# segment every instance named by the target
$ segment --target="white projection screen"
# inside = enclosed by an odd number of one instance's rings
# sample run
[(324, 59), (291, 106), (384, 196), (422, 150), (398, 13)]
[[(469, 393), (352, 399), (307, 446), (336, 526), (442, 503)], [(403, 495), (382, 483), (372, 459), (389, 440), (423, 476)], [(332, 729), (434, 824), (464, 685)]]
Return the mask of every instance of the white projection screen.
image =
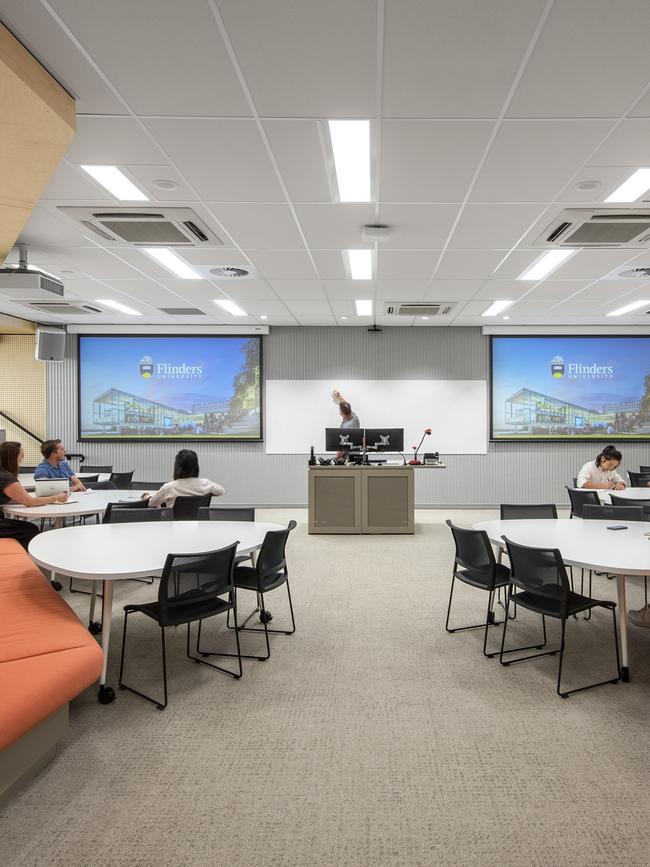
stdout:
[(325, 453), (325, 427), (339, 427), (340, 419), (338, 408), (331, 398), (332, 389), (337, 389), (351, 404), (363, 427), (383, 427), (404, 428), (404, 444), (406, 452), (419, 441), (425, 428), (432, 428), (432, 433), (423, 444), (422, 451), (437, 451), (443, 454), (487, 454), (487, 389), (485, 380), (266, 380), (266, 452), (272, 454), (307, 454), (312, 444), (317, 453)]

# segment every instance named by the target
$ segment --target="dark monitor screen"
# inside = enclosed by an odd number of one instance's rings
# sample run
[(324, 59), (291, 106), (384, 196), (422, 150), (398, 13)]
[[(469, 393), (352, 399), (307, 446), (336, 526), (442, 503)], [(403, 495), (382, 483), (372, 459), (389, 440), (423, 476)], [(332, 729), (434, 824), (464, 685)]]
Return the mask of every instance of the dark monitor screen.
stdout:
[(352, 449), (360, 449), (363, 444), (363, 438), (364, 430), (359, 428), (348, 428), (344, 429), (338, 428), (326, 428), (326, 451), (331, 452), (344, 451)]
[(402, 452), (404, 448), (404, 429), (382, 428), (366, 428), (365, 432), (366, 436), (366, 445), (369, 450), (397, 452)]

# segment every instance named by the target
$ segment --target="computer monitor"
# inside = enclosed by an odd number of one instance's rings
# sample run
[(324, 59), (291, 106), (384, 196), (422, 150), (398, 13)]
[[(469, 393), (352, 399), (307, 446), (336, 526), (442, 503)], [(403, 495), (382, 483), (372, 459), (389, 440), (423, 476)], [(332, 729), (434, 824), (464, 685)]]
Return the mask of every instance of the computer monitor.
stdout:
[(363, 441), (364, 430), (359, 428), (326, 428), (326, 451), (330, 452), (347, 451), (354, 449), (362, 449)]
[(366, 446), (368, 450), (390, 452), (402, 452), (404, 448), (404, 430), (391, 428), (365, 428), (366, 442)]

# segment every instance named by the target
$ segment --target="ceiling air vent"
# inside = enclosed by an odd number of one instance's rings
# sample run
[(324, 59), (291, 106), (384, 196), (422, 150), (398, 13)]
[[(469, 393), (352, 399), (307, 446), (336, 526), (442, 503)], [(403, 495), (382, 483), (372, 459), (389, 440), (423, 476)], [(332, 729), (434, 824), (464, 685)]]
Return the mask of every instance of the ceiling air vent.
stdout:
[(650, 267), (638, 267), (634, 268), (629, 268), (621, 270), (616, 274), (612, 276), (625, 279), (650, 279)]
[(208, 315), (202, 310), (190, 307), (186, 308), (180, 307), (178, 308), (158, 308), (160, 312), (173, 316), (197, 316)]
[(105, 239), (118, 243), (147, 246), (215, 246), (223, 243), (190, 208), (164, 207), (144, 209), (140, 208), (124, 208), (107, 211), (90, 207), (59, 207), (58, 210)]
[(56, 315), (83, 315), (96, 314), (103, 311), (88, 305), (63, 301), (59, 302), (26, 302), (26, 306), (46, 313), (50, 313)]
[(220, 279), (243, 279), (250, 276), (250, 271), (247, 270), (240, 267), (228, 266), (217, 266), (208, 270), (210, 274)]
[(445, 302), (388, 302), (385, 306), (385, 314), (390, 315), (415, 317), (418, 316), (443, 316), (448, 314), (456, 307), (455, 303)]
[(601, 248), (650, 247), (650, 209), (610, 209), (605, 210), (585, 209), (572, 209), (563, 211), (535, 242), (535, 246)]

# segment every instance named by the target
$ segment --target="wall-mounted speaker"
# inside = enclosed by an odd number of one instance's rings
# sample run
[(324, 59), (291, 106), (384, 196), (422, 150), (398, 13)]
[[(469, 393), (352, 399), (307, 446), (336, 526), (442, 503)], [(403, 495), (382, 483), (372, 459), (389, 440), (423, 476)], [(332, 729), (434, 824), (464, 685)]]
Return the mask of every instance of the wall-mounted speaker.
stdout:
[(65, 357), (65, 352), (66, 332), (60, 329), (52, 328), (38, 327), (36, 331), (36, 341), (35, 356), (37, 360), (63, 362)]

